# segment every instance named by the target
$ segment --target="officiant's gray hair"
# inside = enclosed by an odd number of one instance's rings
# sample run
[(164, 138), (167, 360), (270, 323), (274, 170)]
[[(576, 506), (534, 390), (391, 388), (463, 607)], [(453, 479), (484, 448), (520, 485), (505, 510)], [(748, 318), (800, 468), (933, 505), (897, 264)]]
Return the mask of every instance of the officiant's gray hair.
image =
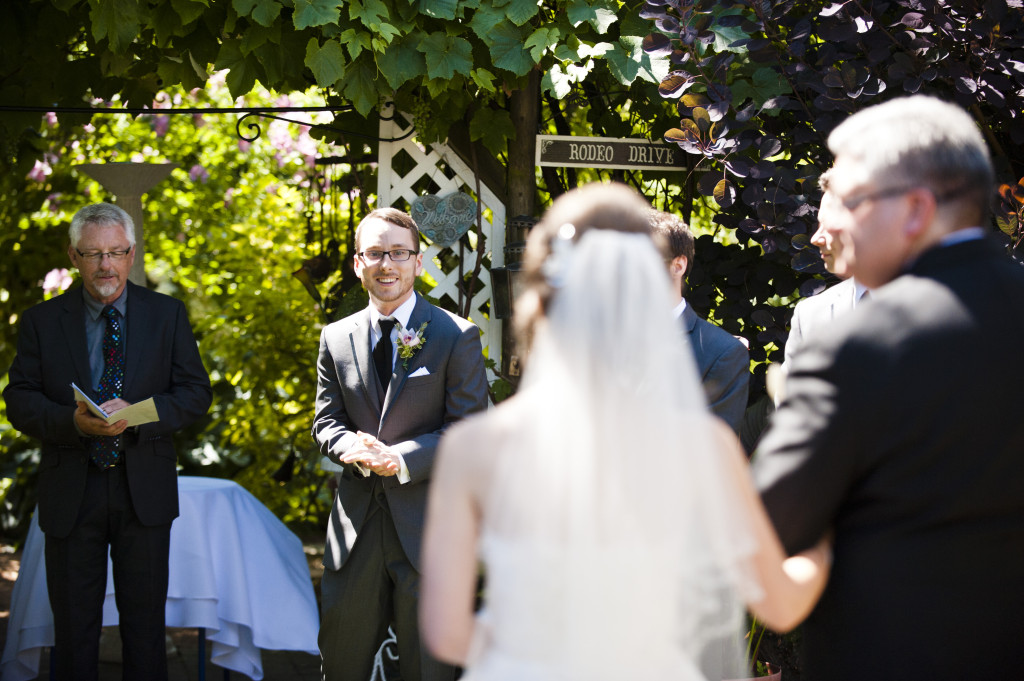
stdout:
[[(523, 292), (515, 301), (515, 326), (522, 353), (529, 348), (536, 322), (546, 314), (556, 289), (549, 277), (552, 268), (545, 266), (555, 249), (555, 242), (563, 235), (571, 233), (571, 242), (576, 243), (588, 231), (594, 229), (646, 234), (654, 238), (651, 228), (651, 206), (638, 192), (623, 183), (593, 183), (568, 192), (557, 199), (530, 232), (524, 257)], [(667, 257), (667, 249), (662, 239), (657, 238), (654, 243)], [(573, 225), (573, 230), (562, 229), (567, 225)]]
[(112, 226), (116, 225), (121, 227), (130, 246), (134, 246), (136, 240), (133, 220), (129, 214), (121, 207), (108, 203), (96, 203), (84, 207), (78, 210), (73, 217), (69, 227), (69, 240), (72, 247), (77, 248), (85, 227), (89, 225), (96, 225), (102, 227)]

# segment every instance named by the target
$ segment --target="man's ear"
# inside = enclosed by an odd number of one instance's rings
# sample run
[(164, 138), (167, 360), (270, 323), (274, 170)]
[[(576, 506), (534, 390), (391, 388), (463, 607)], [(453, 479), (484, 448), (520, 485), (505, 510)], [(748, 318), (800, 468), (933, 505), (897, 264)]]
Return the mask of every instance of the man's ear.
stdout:
[(937, 202), (935, 197), (931, 190), (921, 187), (908, 192), (909, 206), (908, 215), (904, 223), (903, 232), (910, 241), (915, 241), (922, 236), (926, 235), (936, 218)]
[(669, 263), (669, 273), (673, 280), (679, 279), (680, 280), (685, 276), (688, 265), (688, 258), (684, 255), (674, 256)]

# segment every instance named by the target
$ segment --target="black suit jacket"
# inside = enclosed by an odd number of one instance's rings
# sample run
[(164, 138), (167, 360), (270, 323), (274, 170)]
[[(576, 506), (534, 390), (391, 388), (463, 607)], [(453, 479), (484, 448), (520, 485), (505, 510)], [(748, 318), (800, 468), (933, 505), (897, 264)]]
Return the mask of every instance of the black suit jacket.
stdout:
[(770, 516), (790, 553), (809, 547), (831, 528), (835, 531), (834, 563), (826, 592), (803, 628), (804, 679), (813, 680), (1018, 678), (1024, 669), (1024, 368), (1020, 350), (1024, 332), (1024, 269), (986, 241), (974, 240), (923, 253), (907, 273), (873, 294), (873, 300), (840, 318), (805, 343), (790, 369), (786, 396), (756, 454), (754, 473)]
[[(85, 488), (88, 463), (87, 440), (79, 435), (73, 421), (75, 405), (71, 382), (87, 390), (93, 384), (87, 355), (83, 290), (79, 285), (64, 294), (30, 308), (21, 316), (17, 352), (9, 373), (10, 382), (4, 391), (8, 419), (15, 428), (42, 441), (42, 454), (38, 487), (40, 528), (47, 534), (65, 538), (73, 529)], [(124, 432), (126, 474), (135, 510), (141, 522), (147, 525), (170, 523), (178, 514), (176, 458), (170, 435), (205, 414), (211, 402), (211, 388), (183, 304), (176, 299), (128, 283), (124, 400), (134, 403), (153, 396), (160, 421)]]

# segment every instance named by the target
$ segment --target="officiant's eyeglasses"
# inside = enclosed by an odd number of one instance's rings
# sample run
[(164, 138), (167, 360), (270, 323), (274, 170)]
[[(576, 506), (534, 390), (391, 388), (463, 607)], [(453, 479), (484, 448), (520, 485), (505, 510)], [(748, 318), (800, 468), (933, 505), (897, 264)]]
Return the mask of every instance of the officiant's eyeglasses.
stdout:
[(75, 247), (75, 250), (79, 256), (91, 263), (100, 263), (105, 255), (114, 261), (119, 261), (124, 259), (132, 249), (130, 247), (127, 249), (103, 252), (83, 252)]
[(406, 249), (395, 249), (390, 251), (378, 250), (369, 250), (358, 253), (357, 254), (365, 264), (376, 264), (380, 262), (387, 256), (394, 262), (404, 262), (410, 259), (417, 251)]

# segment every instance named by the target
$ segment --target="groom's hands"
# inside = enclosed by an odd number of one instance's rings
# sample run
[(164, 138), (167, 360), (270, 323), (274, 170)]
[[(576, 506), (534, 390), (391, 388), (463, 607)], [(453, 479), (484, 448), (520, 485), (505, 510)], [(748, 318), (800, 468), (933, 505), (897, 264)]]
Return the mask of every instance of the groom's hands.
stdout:
[(381, 476), (393, 476), (398, 474), (401, 468), (401, 461), (398, 454), (385, 444), (372, 435), (359, 431), (357, 435), (357, 440), (340, 459), (342, 463), (349, 463), (356, 464), (369, 471)]

